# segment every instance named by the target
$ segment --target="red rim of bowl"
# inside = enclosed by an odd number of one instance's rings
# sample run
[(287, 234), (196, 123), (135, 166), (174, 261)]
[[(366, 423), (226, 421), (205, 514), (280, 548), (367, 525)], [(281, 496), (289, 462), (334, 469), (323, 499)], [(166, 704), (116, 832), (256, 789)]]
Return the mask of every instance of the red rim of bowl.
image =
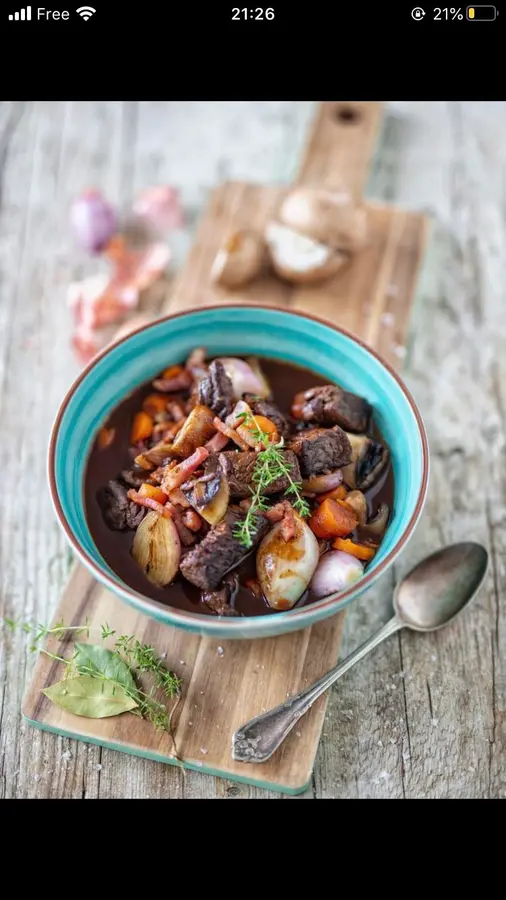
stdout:
[[(272, 615), (249, 617), (246, 621), (261, 624), (276, 621), (300, 621), (300, 627), (304, 627), (304, 621), (314, 613), (333, 607), (336, 614), (357, 591), (361, 593), (376, 580), (395, 559), (409, 540), (421, 514), (427, 494), (429, 470), (429, 453), (427, 436), (422, 418), (411, 394), (394, 368), (374, 350), (357, 336), (327, 320), (307, 313), (266, 304), (240, 303), (222, 303), (190, 308), (183, 311), (165, 315), (139, 327), (118, 340), (110, 344), (94, 357), (80, 373), (64, 397), (59, 409), (51, 431), (48, 454), (48, 477), (52, 502), (60, 523), (77, 555), (91, 572), (115, 593), (128, 597), (132, 604), (146, 614), (159, 619), (166, 619), (166, 624), (204, 626), (207, 631), (222, 630), (224, 619), (186, 611), (160, 604), (133, 590), (123, 582), (119, 585), (114, 579), (101, 569), (82, 547), (70, 528), (60, 502), (56, 485), (55, 468), (56, 443), (62, 418), (74, 393), (91, 370), (111, 351), (137, 334), (166, 321), (211, 310), (232, 309), (266, 309), (314, 321), (341, 334), (367, 351), (390, 373), (407, 399), (417, 423), (422, 450), (422, 477), (415, 509), (404, 532), (396, 544), (377, 568), (368, 573), (344, 592), (324, 598), (309, 605)], [(245, 618), (235, 619), (226, 618), (226, 627), (230, 632), (244, 630)], [(166, 607), (168, 616), (162, 615)]]

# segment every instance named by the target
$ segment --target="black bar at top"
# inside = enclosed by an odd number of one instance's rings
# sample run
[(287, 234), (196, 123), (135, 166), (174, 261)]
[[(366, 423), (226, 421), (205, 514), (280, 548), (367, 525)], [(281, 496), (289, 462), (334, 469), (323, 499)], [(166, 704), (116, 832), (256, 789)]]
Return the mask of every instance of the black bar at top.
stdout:
[[(487, 5), (479, 5), (475, 6), (468, 6), (466, 11), (468, 21), (494, 21), (497, 15), (497, 11), (495, 6)], [(474, 16), (470, 17), (470, 10), (474, 10)]]

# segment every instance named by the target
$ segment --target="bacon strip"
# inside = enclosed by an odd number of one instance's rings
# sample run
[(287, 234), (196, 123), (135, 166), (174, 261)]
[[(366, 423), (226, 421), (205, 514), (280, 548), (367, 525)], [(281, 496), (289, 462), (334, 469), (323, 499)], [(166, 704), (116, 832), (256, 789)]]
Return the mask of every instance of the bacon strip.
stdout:
[(229, 440), (228, 436), (227, 436), (220, 431), (216, 431), (218, 432), (205, 444), (205, 448), (211, 453), (217, 453), (224, 449), (224, 447), (228, 444)]
[(128, 491), (128, 498), (137, 504), (145, 507), (156, 512), (165, 517), (172, 518), (172, 510), (171, 506), (167, 504), (163, 505), (152, 498), (143, 496), (133, 489)]
[(192, 382), (191, 374), (185, 370), (172, 378), (163, 378), (154, 380), (152, 384), (155, 389), (163, 393), (170, 393), (187, 389), (191, 386)]
[(180, 487), (186, 480), (188, 476), (201, 466), (203, 462), (207, 459), (209, 452), (205, 447), (198, 447), (193, 454), (170, 470), (165, 474), (162, 484), (162, 488), (169, 496), (173, 490)]
[(249, 451), (250, 449), (249, 445), (239, 436), (235, 430), (223, 422), (218, 417), (214, 417), (213, 424), (216, 429), (229, 439), (233, 441), (242, 451)]
[(172, 441), (185, 422), (179, 421), (175, 422), (169, 421), (156, 423), (153, 430), (153, 436), (157, 438), (161, 437), (164, 443)]
[(263, 515), (272, 523), (281, 522), (280, 532), (284, 541), (288, 542), (294, 538), (296, 533), (296, 529), (294, 513), (292, 506), (287, 500), (283, 500), (264, 512)]
[(188, 528), (193, 532), (198, 532), (202, 525), (202, 521), (200, 517), (195, 510), (191, 509), (187, 509), (182, 515), (182, 520), (186, 526)]
[(185, 409), (183, 405), (179, 399), (173, 399), (168, 401), (167, 406), (168, 410), (172, 417), (175, 423), (183, 422), (186, 418), (186, 414)]

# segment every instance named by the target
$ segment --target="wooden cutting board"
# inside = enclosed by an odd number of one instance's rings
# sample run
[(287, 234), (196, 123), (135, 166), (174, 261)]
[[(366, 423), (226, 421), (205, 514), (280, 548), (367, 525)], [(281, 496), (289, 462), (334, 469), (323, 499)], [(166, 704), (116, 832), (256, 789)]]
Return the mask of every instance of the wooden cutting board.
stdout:
[[(269, 762), (254, 765), (235, 762), (231, 756), (231, 736), (240, 725), (321, 677), (338, 659), (344, 612), (305, 631), (267, 640), (218, 642), (193, 636), (140, 615), (99, 584), (79, 565), (74, 569), (54, 616), (68, 624), (107, 622), (119, 632), (134, 634), (167, 655), (167, 662), (184, 680), (184, 695), (175, 717), (175, 741), (186, 767), (292, 794), (304, 791), (310, 780), (326, 707), (326, 697), (320, 699)], [(215, 189), (198, 228), (194, 246), (165, 309), (170, 312), (221, 302), (251, 301), (311, 312), (341, 325), (362, 337), (395, 366), (402, 359), (417, 276), (426, 241), (427, 221), (421, 214), (370, 204), (371, 243), (340, 275), (322, 287), (294, 287), (268, 276), (239, 291), (227, 292), (211, 285), (209, 272), (220, 243), (233, 226), (263, 227), (279, 201), (284, 189), (229, 182)], [(382, 113), (380, 103), (336, 101), (321, 104), (296, 182), (346, 186), (360, 198)], [(171, 741), (165, 733), (155, 732), (150, 724), (129, 714), (102, 720), (85, 719), (61, 712), (40, 691), (60, 678), (59, 664), (41, 655), (23, 705), (24, 717), (39, 728), (164, 762), (174, 763)], [(52, 640), (51, 652), (63, 649)]]

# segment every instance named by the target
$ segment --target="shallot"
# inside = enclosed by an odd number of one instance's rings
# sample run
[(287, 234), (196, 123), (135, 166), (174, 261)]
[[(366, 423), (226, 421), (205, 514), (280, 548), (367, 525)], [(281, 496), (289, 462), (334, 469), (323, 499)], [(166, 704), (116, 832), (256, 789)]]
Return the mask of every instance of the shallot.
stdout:
[(349, 587), (355, 582), (362, 577), (364, 571), (362, 563), (357, 559), (349, 554), (336, 550), (330, 550), (321, 557), (311, 582), (310, 589), (317, 598), (323, 598), (335, 593), (339, 593)]
[(232, 382), (235, 399), (240, 401), (244, 394), (252, 394), (261, 398), (266, 398), (269, 394), (268, 387), (264, 379), (248, 363), (241, 359), (237, 358), (225, 358), (219, 359)]
[(313, 475), (302, 481), (303, 490), (310, 493), (321, 494), (336, 488), (342, 483), (343, 475), (341, 468), (335, 472), (324, 475)]
[(70, 212), (70, 220), (80, 246), (89, 253), (98, 254), (102, 251), (116, 231), (117, 225), (117, 218), (114, 210), (98, 189), (90, 189), (77, 198), (72, 205)]
[(277, 523), (263, 539), (258, 550), (256, 562), (257, 576), (269, 606), (278, 610), (286, 610), (291, 609), (307, 588), (313, 576), (319, 560), (319, 545), (313, 533), (301, 517), (294, 513), (294, 537), (287, 542), (283, 536), (283, 520)]
[(177, 574), (181, 553), (181, 544), (177, 528), (172, 520), (152, 511), (147, 514), (140, 524), (135, 534), (131, 554), (144, 571), (149, 581), (158, 586), (163, 587), (169, 584)]

